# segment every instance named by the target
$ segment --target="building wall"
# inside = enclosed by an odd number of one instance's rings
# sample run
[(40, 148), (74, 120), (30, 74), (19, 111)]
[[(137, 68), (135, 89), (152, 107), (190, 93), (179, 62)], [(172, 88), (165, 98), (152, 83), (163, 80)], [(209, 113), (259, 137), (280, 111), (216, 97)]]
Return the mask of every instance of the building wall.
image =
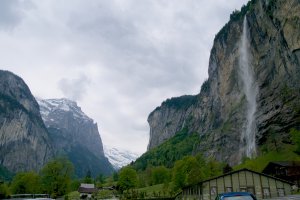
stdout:
[(288, 195), (290, 195), (292, 190), (291, 185), (286, 182), (273, 178), (254, 172), (246, 170), (242, 170), (226, 175), (222, 176), (206, 181), (194, 186), (183, 189), (183, 199), (193, 199), (210, 200), (214, 200), (217, 194), (228, 192), (232, 192), (245, 191), (253, 193), (258, 199), (263, 199)]

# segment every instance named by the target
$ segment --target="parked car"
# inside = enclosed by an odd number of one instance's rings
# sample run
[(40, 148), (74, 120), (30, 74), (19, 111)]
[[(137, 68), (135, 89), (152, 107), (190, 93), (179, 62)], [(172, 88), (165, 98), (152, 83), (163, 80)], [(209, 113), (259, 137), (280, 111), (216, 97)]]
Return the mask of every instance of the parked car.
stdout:
[(257, 200), (255, 196), (253, 194), (246, 192), (228, 192), (230, 193), (225, 193), (217, 195), (218, 196), (214, 199), (217, 200)]

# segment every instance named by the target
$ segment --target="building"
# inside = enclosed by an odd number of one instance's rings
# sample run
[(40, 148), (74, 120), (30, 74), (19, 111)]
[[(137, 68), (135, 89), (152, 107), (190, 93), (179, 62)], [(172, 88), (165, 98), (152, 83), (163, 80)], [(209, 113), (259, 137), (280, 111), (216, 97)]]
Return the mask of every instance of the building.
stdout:
[(78, 189), (79, 194), (80, 192), (80, 197), (83, 198), (90, 198), (93, 196), (91, 195), (98, 192), (98, 191), (97, 187), (96, 189), (94, 184), (90, 184), (82, 183)]
[(246, 169), (242, 169), (240, 170), (234, 171), (211, 179), (203, 181), (195, 185), (183, 188), (182, 199), (191, 199), (210, 200), (214, 200), (217, 194), (228, 192), (236, 192), (240, 191), (249, 192), (253, 193), (258, 199), (264, 199), (268, 198), (279, 197), (289, 195), (292, 193), (292, 187), (293, 183), (272, 176)]
[(297, 185), (300, 186), (300, 161), (282, 161), (278, 162), (271, 162), (267, 165), (263, 171), (263, 173), (273, 176), (292, 182)]

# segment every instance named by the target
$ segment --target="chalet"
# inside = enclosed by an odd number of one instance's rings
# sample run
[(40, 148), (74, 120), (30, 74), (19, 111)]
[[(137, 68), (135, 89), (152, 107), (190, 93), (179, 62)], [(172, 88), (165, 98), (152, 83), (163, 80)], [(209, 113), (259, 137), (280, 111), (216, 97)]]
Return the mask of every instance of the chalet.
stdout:
[(263, 173), (273, 176), (292, 182), (297, 185), (300, 186), (300, 161), (283, 161), (279, 162), (271, 162), (267, 165), (263, 171)]
[(242, 170), (233, 171), (229, 173), (216, 177), (203, 181), (195, 185), (190, 186), (183, 188), (182, 195), (182, 199), (187, 199), (214, 200), (217, 194), (228, 192), (235, 192), (239, 191), (246, 192), (250, 192), (255, 195), (259, 199), (264, 199), (289, 195), (292, 193), (292, 187), (293, 183), (287, 181), (282, 179), (261, 173), (246, 169), (240, 169)]
[(79, 194), (80, 192), (80, 197), (83, 198), (85, 197), (90, 198), (93, 196), (91, 195), (98, 192), (98, 191), (97, 187), (96, 189), (94, 184), (90, 184), (82, 183), (78, 189)]

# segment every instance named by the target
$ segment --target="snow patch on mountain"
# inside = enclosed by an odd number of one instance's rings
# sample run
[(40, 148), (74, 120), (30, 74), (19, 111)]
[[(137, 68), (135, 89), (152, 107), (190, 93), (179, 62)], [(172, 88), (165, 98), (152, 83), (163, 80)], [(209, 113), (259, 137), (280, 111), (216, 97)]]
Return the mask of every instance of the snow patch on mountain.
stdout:
[(77, 103), (71, 100), (63, 98), (59, 99), (45, 99), (47, 100), (36, 98), (37, 101), (40, 107), (40, 112), (42, 117), (44, 121), (53, 121), (52, 117), (49, 114), (51, 113), (68, 112), (74, 116), (74, 118), (81, 120), (94, 121), (86, 115), (77, 104)]
[(124, 166), (125, 166), (136, 160), (140, 155), (136, 153), (126, 150), (114, 148), (112, 147), (104, 146), (104, 152), (105, 156), (109, 159), (110, 162), (116, 170), (118, 170)]

